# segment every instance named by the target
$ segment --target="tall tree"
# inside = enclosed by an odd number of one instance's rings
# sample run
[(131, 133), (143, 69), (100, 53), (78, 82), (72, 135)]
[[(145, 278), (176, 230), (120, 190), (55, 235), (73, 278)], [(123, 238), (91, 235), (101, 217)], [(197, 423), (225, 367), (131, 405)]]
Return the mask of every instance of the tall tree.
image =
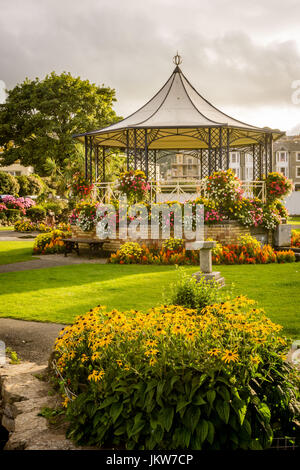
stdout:
[(4, 150), (1, 156), (1, 165), (8, 165), (18, 160), (25, 166), (33, 166), (36, 172), (42, 175), (49, 174), (49, 162), (52, 161), (60, 171), (64, 171), (70, 161), (78, 159), (78, 143), (72, 138), (73, 134), (100, 128), (120, 120), (112, 107), (115, 100), (115, 90), (104, 86), (100, 87), (85, 80), (72, 77), (70, 73), (63, 73), (59, 76), (54, 72), (42, 79), (31, 80), (27, 79), (21, 84), (9, 91), (6, 102), (0, 105), (0, 146)]

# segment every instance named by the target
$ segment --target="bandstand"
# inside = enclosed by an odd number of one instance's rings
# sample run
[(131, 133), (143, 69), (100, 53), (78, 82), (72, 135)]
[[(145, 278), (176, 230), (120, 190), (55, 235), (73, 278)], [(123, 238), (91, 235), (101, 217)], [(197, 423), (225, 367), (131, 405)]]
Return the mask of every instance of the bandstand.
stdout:
[(175, 68), (167, 81), (159, 91), (141, 108), (126, 118), (114, 124), (104, 128), (80, 134), (73, 135), (85, 145), (85, 175), (91, 182), (100, 183), (106, 181), (106, 165), (110, 158), (114, 158), (117, 149), (125, 154), (127, 162), (127, 169), (139, 169), (145, 172), (149, 181), (155, 181), (157, 165), (161, 157), (171, 152), (189, 154), (200, 161), (200, 179), (210, 175), (215, 171), (228, 169), (230, 165), (230, 151), (240, 151), (252, 156), (253, 166), (253, 181), (261, 180), (263, 175), (273, 170), (272, 165), (272, 156), (273, 142), (285, 134), (278, 129), (262, 128), (247, 124), (231, 117), (219, 110), (198, 93), (185, 76), (179, 66), (182, 58), (177, 54), (174, 58)]

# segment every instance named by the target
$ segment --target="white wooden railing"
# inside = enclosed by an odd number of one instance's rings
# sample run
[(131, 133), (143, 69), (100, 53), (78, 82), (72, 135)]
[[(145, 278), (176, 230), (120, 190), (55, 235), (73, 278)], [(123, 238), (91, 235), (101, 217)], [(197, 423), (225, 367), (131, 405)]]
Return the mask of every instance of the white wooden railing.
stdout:
[[(150, 202), (158, 202), (173, 201), (171, 200), (182, 202), (193, 200), (201, 196), (207, 196), (206, 191), (206, 180), (179, 181), (149, 181), (150, 189)], [(94, 183), (93, 194), (93, 198), (103, 203), (107, 203), (119, 199), (120, 193), (117, 189), (118, 181), (113, 182), (108, 182)], [(265, 182), (261, 181), (242, 181), (242, 187), (245, 196), (250, 198), (255, 196), (265, 202), (266, 198), (266, 193)]]

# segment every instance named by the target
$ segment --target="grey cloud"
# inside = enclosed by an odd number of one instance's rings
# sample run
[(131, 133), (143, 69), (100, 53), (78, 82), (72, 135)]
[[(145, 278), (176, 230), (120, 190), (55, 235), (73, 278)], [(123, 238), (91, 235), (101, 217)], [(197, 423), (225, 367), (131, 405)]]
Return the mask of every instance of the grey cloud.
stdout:
[(286, 0), (284, 4), (278, 0), (254, 0), (250, 1), (224, 0), (200, 1), (192, 0), (149, 0), (145, 2), (138, 0), (25, 0), (0, 0), (0, 79), (4, 80), (9, 88), (29, 77), (42, 77), (53, 70), (60, 72), (65, 70), (97, 83), (117, 88), (117, 111), (124, 115), (130, 113), (152, 96), (169, 76), (173, 67), (171, 60), (177, 49), (183, 56), (183, 71), (192, 84), (206, 97), (221, 108), (226, 106), (253, 107), (265, 105), (278, 106), (290, 106), (291, 81), (300, 79), (300, 61), (298, 23), (300, 12), (300, 2), (293, 0)]

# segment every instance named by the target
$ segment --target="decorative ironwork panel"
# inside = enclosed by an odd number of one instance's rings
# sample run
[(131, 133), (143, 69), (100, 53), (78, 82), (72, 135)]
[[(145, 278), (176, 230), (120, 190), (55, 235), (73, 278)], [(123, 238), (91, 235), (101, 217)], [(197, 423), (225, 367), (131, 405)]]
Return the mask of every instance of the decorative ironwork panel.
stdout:
[(258, 144), (254, 144), (252, 145), (253, 165), (253, 180), (256, 180), (261, 179), (262, 175), (261, 162), (261, 154), (262, 156), (261, 150), (261, 146)]

